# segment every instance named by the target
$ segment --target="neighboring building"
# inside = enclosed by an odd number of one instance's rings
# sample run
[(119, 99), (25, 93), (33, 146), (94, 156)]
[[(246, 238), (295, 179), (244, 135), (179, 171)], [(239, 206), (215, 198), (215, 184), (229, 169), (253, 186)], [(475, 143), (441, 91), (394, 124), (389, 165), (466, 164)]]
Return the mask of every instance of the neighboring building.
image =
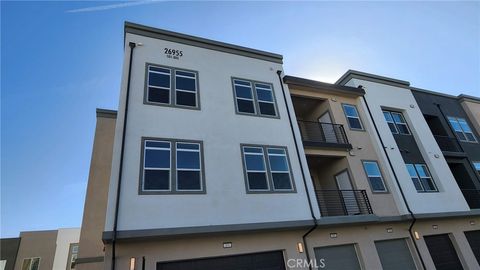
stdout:
[(480, 209), (480, 176), (476, 171), (476, 167), (480, 167), (480, 151), (479, 134), (472, 124), (476, 121), (470, 121), (469, 116), (465, 111), (457, 97), (416, 88), (412, 88), (412, 92), (434, 137), (437, 142), (460, 189), (466, 201), (471, 209)]
[(18, 251), (20, 243), (20, 238), (7, 238), (3, 239), (0, 239), (0, 270), (14, 270), (14, 268)]
[[(1, 239), (1, 254), (2, 266), (6, 267), (0, 269), (11, 270), (70, 270), (75, 269), (75, 262), (78, 250), (78, 245), (80, 229), (76, 228), (63, 229), (44, 231), (35, 231), (21, 232), (19, 238)], [(4, 265), (2, 261), (6, 261)]]
[(426, 121), (408, 82), (350, 70), (335, 85), (284, 75), (282, 71), (282, 56), (275, 54), (134, 24), (125, 23), (125, 55), (118, 112), (97, 109), (97, 123), (77, 263), (77, 269), (113, 269), (136, 269), (308, 269), (308, 259), (314, 259), (318, 267), (344, 269), (479, 269), (480, 211), (470, 207)]
[[(468, 245), (469, 241), (475, 243), (478, 238), (478, 219), (480, 212), (475, 206), (478, 197), (471, 196), (471, 193), (478, 193), (478, 186), (473, 186), (474, 176), (465, 172), (458, 184), (453, 174), (461, 174), (454, 169), (450, 153), (443, 151), (432, 133), (446, 126), (440, 122), (446, 120), (439, 117), (438, 107), (434, 109), (432, 101), (443, 103), (447, 112), (463, 123), (465, 116), (456, 100), (452, 103), (448, 100), (417, 89), (412, 92), (409, 82), (351, 70), (340, 78), (337, 84), (361, 88), (365, 90), (365, 106), (378, 130), (378, 144), (383, 146), (386, 157), (399, 183), (399, 189), (417, 221), (412, 229), (416, 231), (417, 245), (426, 268), (443, 269), (441, 265), (449, 267), (444, 269), (477, 269), (479, 265), (473, 252), (478, 256), (478, 246)], [(474, 144), (469, 154), (462, 153), (455, 158), (459, 158), (479, 155), (478, 149)], [(462, 193), (462, 188), (471, 187), (467, 193)], [(463, 181), (473, 184), (465, 187)]]
[(80, 235), (78, 258), (76, 262), (78, 270), (87, 270), (104, 269), (104, 245), (102, 241), (102, 234), (104, 230), (108, 193), (108, 189), (110, 180), (113, 146), (113, 140), (115, 133), (116, 111), (105, 110), (97, 109), (96, 115), (97, 119), (89, 177), (86, 195), (83, 218)]

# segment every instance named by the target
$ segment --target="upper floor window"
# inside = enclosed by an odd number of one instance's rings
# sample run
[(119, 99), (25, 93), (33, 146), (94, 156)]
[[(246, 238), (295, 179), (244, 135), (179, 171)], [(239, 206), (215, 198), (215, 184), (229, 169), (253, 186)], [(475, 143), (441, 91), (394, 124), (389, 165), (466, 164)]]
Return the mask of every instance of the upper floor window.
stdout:
[(364, 169), (368, 178), (373, 192), (387, 192), (387, 188), (386, 187), (380, 170), (377, 162), (375, 161), (363, 161), (363, 163)]
[(473, 162), (474, 167), (476, 171), (480, 174), (480, 162)]
[(242, 146), (242, 152), (246, 178), (246, 182), (247, 190), (251, 192), (271, 192), (294, 191), (293, 180), (291, 173), (286, 147), (254, 146), (247, 145), (249, 146)]
[(473, 133), (471, 129), (465, 119), (461, 118), (453, 117), (448, 117), (449, 122), (456, 134), (456, 135), (460, 141), (471, 142), (477, 142), (476, 138)]
[(39, 269), (40, 259), (39, 257), (36, 257), (32, 258), (27, 258), (23, 259), (22, 268), (20, 269), (25, 270), (37, 270)]
[(168, 67), (158, 66), (147, 64), (146, 103), (187, 108), (199, 108), (198, 91), (198, 74), (197, 72), (174, 68)]
[(202, 152), (202, 143), (195, 141), (169, 140), (162, 139), (144, 139), (143, 144), (142, 185), (141, 191), (147, 193), (151, 192), (168, 193), (183, 193), (191, 192), (196, 193), (204, 191), (204, 184)]
[(273, 90), (273, 86), (271, 84), (233, 78), (233, 84), (235, 99), (235, 104), (237, 113), (270, 117), (278, 117), (277, 107)]
[(354, 130), (363, 130), (362, 122), (361, 122), (356, 106), (348, 104), (343, 104), (343, 109), (346, 116), (349, 127)]
[(407, 124), (402, 113), (384, 110), (383, 113), (385, 119), (390, 129), (393, 134), (397, 134), (410, 135), (410, 132)]
[(407, 169), (415, 187), (417, 191), (426, 192), (438, 191), (427, 167), (425, 164), (406, 164)]

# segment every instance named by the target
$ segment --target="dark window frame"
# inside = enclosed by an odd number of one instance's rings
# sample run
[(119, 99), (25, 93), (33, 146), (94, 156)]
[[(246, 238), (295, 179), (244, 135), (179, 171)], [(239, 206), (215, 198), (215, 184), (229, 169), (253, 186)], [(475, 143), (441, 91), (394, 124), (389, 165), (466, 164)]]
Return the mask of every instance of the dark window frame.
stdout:
[[(280, 115), (279, 111), (276, 97), (275, 92), (275, 88), (273, 87), (273, 83), (271, 83), (236, 77), (231, 77), (231, 83), (233, 94), (235, 110), (235, 114), (243, 115), (261, 117), (267, 118), (280, 119)], [(237, 100), (237, 95), (235, 87), (235, 80), (246, 82), (250, 83), (252, 94), (253, 103), (254, 109), (254, 113), (243, 112), (239, 111)], [(271, 89), (272, 96), (273, 102), (259, 101), (256, 89), (256, 84), (270, 85)], [(272, 103), (274, 107), (275, 115), (262, 114), (260, 110), (260, 102), (267, 103)], [(244, 98), (239, 98), (242, 99)]]
[[(240, 144), (241, 160), (243, 167), (244, 178), (245, 186), (247, 194), (264, 194), (287, 193), (295, 193), (297, 192), (291, 164), (289, 156), (288, 149), (286, 146), (267, 145), (249, 144)], [(245, 147), (258, 148), (262, 148), (263, 158), (265, 165), (266, 174), (267, 174), (268, 189), (249, 189), (249, 181), (247, 172), (247, 168), (244, 149)], [(268, 149), (280, 149), (284, 150), (285, 154), (286, 161), (288, 166), (291, 186), (291, 189), (275, 189), (273, 180), (272, 171), (270, 167), (270, 160), (268, 154)]]
[[(203, 141), (195, 140), (175, 139), (169, 138), (147, 137), (142, 137), (140, 147), (141, 151), (139, 180), (138, 193), (140, 195), (147, 195), (190, 194), (206, 194), (205, 165), (204, 150)], [(169, 186), (169, 190), (144, 190), (144, 175), (145, 147), (146, 141), (170, 142), (170, 167)], [(194, 144), (199, 144), (200, 180), (201, 190), (185, 190), (177, 188), (177, 172), (178, 172), (176, 164), (177, 162), (177, 149), (176, 145), (179, 143)]]
[[(151, 105), (168, 107), (175, 108), (197, 110), (201, 110), (200, 101), (199, 72), (194, 70), (169, 66), (160, 65), (152, 63), (146, 62), (145, 65), (144, 95), (143, 102), (146, 105)], [(164, 103), (152, 101), (149, 100), (149, 73), (150, 75), (149, 66), (156, 68), (168, 69), (170, 72), (169, 102), (170, 103)], [(196, 105), (192, 106), (177, 104), (177, 100), (176, 95), (177, 94), (176, 77), (177, 71), (194, 74), (196, 91), (195, 92)], [(189, 92), (194, 93), (191, 91), (184, 90), (185, 92)], [(183, 91), (180, 89), (181, 93)]]

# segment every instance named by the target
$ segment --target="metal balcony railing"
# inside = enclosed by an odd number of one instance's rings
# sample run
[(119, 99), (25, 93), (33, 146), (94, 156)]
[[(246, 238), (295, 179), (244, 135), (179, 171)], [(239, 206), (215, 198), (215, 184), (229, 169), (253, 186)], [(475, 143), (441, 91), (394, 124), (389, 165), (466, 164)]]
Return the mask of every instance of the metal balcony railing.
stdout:
[(447, 136), (434, 135), (435, 139), (436, 139), (437, 143), (442, 151), (451, 152), (463, 152), (456, 138), (454, 138)]
[(351, 147), (348, 141), (343, 125), (338, 124), (326, 123), (311, 121), (307, 121), (299, 120), (298, 122), (301, 133), (302, 139), (305, 145), (313, 146), (318, 145), (347, 147), (347, 148)]
[(473, 209), (480, 209), (480, 190), (476, 189), (461, 189), (462, 192), (465, 199), (469, 205), (470, 208)]
[(361, 215), (372, 214), (373, 212), (367, 195), (365, 190), (315, 190), (315, 192), (322, 216), (338, 216)]

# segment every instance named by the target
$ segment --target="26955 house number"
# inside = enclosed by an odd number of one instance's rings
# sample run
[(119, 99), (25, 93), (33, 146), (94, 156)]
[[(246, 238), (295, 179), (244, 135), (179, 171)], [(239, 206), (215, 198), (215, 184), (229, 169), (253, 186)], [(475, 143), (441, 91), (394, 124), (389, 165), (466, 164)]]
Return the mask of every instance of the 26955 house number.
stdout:
[(178, 59), (183, 56), (183, 51), (174, 49), (166, 48), (164, 48), (164, 53), (168, 59), (169, 58)]

